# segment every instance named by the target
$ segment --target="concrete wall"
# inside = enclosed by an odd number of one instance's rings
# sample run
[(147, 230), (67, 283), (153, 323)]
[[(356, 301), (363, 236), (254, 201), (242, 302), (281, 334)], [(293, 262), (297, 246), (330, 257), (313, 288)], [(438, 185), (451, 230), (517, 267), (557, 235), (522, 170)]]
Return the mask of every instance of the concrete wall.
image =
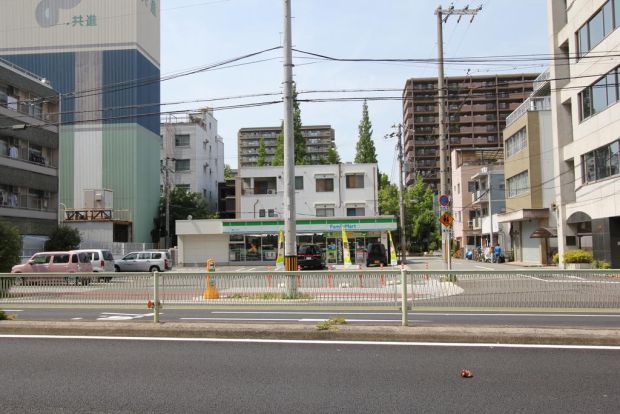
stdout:
[(229, 235), (225, 234), (211, 234), (207, 235), (188, 235), (179, 237), (179, 266), (204, 266), (208, 258), (215, 258), (216, 265), (221, 264), (228, 263), (229, 259), (228, 255)]

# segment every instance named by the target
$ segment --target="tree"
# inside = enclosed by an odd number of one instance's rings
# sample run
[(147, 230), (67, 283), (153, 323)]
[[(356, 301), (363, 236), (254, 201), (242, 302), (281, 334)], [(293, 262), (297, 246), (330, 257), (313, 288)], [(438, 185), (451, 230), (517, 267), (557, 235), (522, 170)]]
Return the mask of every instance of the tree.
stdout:
[(81, 242), (80, 232), (76, 229), (68, 226), (58, 226), (52, 233), (49, 239), (45, 243), (45, 250), (50, 251), (55, 251), (74, 250), (78, 249)]
[(408, 188), (405, 198), (406, 214), (406, 223), (408, 238), (409, 241), (416, 251), (427, 251), (434, 245), (436, 246), (440, 237), (437, 217), (433, 207), (434, 199), (434, 194), (430, 186), (426, 185), (420, 175), (417, 175), (413, 186)]
[[(306, 145), (306, 141), (302, 134), (301, 112), (297, 98), (297, 94), (295, 84), (293, 86), (293, 129), (294, 141), (295, 165), (306, 165), (311, 164), (311, 160), (307, 151)], [(276, 148), (272, 164), (274, 166), (282, 166), (284, 163), (284, 125), (282, 124), (281, 129), (281, 133), (278, 135)]]
[(330, 164), (337, 164), (341, 163), (341, 160), (335, 145), (328, 150), (327, 163)]
[(233, 176), (233, 174), (232, 169), (229, 164), (225, 164), (224, 169), (224, 179), (227, 180), (235, 178)]
[(378, 193), (379, 205), (379, 214), (384, 215), (390, 215), (399, 216), (399, 193), (397, 185), (390, 183), (387, 174), (380, 174), (380, 188)]
[[(176, 220), (187, 220), (189, 215), (194, 219), (202, 219), (217, 218), (217, 212), (212, 212), (203, 198), (202, 194), (187, 191), (181, 188), (175, 187), (170, 193), (170, 219), (169, 223), (170, 233), (170, 238), (172, 245), (176, 245)], [(157, 234), (161, 237), (165, 237), (165, 225), (166, 221), (165, 212), (165, 197), (160, 198), (160, 217), (156, 219), (155, 228), (152, 234), (154, 240), (158, 239)]]
[(262, 166), (266, 165), (266, 149), (265, 142), (263, 137), (261, 137), (259, 143), (259, 145), (257, 163), (258, 166)]
[(20, 258), (22, 246), (22, 239), (17, 229), (0, 221), (0, 273), (9, 273), (14, 265), (20, 263)]
[(364, 100), (362, 115), (362, 119), (359, 125), (359, 137), (356, 146), (356, 153), (354, 161), (356, 163), (377, 163), (377, 156), (375, 146), (372, 137), (372, 124), (369, 118), (367, 102)]

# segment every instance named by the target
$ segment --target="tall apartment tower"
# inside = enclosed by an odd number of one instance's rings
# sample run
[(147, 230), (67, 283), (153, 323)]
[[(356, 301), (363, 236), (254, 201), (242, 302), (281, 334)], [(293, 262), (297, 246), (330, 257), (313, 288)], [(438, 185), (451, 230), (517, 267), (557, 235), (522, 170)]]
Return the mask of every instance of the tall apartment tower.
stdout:
[[(515, 74), (506, 75), (446, 77), (446, 118), (445, 130), (448, 146), (446, 154), (457, 148), (485, 148), (502, 146), (501, 134), (504, 128), (506, 116), (513, 112), (529, 95), (532, 89), (532, 82), (539, 74)], [(406, 185), (412, 185), (417, 174), (421, 175), (426, 183), (437, 191), (440, 182), (439, 165), (438, 78), (413, 78), (407, 80), (403, 93), (403, 117), (405, 125), (405, 155), (410, 167), (406, 177)], [(445, 164), (450, 165), (449, 154)]]
[[(266, 150), (266, 161), (267, 165), (271, 165), (275, 152), (277, 144), (277, 138), (281, 131), (281, 127), (258, 127), (254, 128), (243, 128), (238, 131), (238, 154), (239, 160), (238, 164), (240, 168), (247, 167), (257, 166), (258, 153), (261, 137), (264, 141)], [(329, 125), (319, 125), (317, 126), (302, 126), (302, 135), (306, 140), (307, 151), (312, 161), (317, 164), (321, 164), (321, 160), (327, 160), (329, 149), (335, 147), (335, 133), (333, 128)]]
[(549, 52), (556, 56), (550, 67), (552, 132), (552, 147), (554, 151), (554, 178), (555, 198), (549, 207), (556, 215), (558, 223), (557, 237), (561, 264), (564, 252), (578, 248), (592, 251), (595, 259), (607, 261), (614, 268), (620, 267), (620, 161), (620, 93), (618, 89), (620, 78), (620, 67), (617, 59), (612, 58), (620, 49), (620, 0), (602, 0), (580, 1), (548, 0), (549, 36)]
[(112, 218), (108, 222), (108, 234), (113, 235), (113, 241), (150, 242), (153, 219), (157, 214), (159, 198), (160, 27), (159, 0), (5, 0), (0, 3), (0, 24), (2, 28), (0, 39), (0, 57), (47, 79), (61, 95), (60, 152), (60, 203), (64, 210), (90, 208), (88, 194), (104, 191), (113, 194)]

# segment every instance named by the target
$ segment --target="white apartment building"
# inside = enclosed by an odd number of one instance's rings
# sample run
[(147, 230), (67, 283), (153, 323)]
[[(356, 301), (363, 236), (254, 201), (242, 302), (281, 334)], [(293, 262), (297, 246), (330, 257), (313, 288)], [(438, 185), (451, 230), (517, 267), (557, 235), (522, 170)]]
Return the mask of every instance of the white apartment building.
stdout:
[(619, 61), (611, 58), (620, 48), (620, 0), (548, 0), (550, 54), (556, 56), (550, 67), (553, 141), (556, 156), (554, 162), (554, 184), (556, 195), (551, 207), (558, 217), (558, 241), (560, 256), (567, 250), (578, 248), (592, 249), (595, 259), (608, 261), (616, 268), (620, 267), (620, 111), (618, 87)]
[(218, 200), (218, 183), (224, 181), (224, 146), (223, 139), (217, 133), (217, 121), (209, 109), (201, 112), (183, 116), (167, 117), (161, 126), (162, 140), (160, 154), (162, 165), (161, 185), (163, 190), (166, 179), (166, 169), (171, 188), (182, 188), (188, 191), (200, 193), (212, 210), (217, 210)]
[[(348, 163), (331, 165), (312, 165), (296, 166), (295, 189), (296, 212), (298, 218), (331, 217), (373, 216), (378, 214), (378, 201), (377, 164), (354, 164)], [(237, 181), (236, 202), (237, 218), (246, 219), (283, 217), (283, 194), (284, 188), (283, 167), (245, 167), (239, 170)]]

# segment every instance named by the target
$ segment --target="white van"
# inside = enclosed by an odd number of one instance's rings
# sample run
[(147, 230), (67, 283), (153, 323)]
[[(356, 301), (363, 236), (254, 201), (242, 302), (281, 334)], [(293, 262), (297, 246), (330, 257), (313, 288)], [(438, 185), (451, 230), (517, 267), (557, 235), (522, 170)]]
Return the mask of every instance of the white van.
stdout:
[[(93, 272), (101, 273), (102, 272), (110, 273), (115, 272), (114, 259), (111, 251), (104, 249), (83, 249), (77, 251), (87, 254), (90, 259), (93, 268)], [(102, 281), (109, 282), (113, 277), (100, 277), (98, 281)]]

